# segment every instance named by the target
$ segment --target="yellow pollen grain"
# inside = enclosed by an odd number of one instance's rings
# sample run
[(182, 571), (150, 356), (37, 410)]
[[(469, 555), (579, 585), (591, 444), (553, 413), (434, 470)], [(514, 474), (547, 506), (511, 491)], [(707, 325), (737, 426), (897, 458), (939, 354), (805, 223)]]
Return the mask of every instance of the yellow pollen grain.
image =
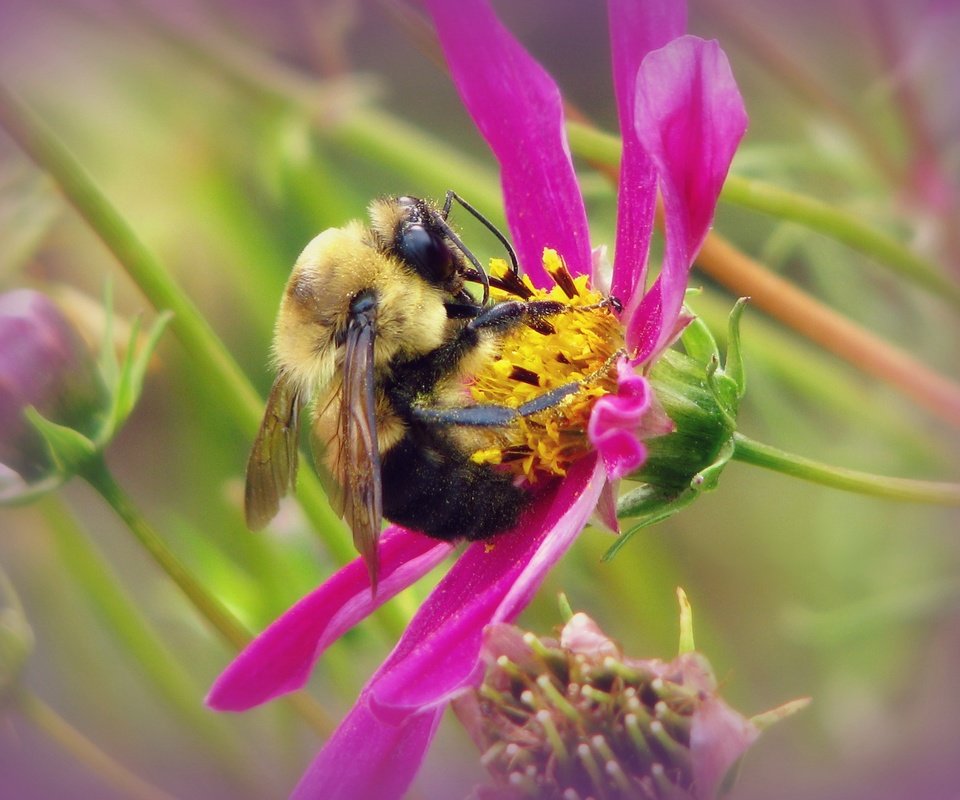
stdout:
[[(571, 277), (558, 253), (546, 248), (543, 257), (544, 267), (557, 283), (548, 290), (536, 289), (526, 276), (522, 279), (532, 294), (529, 299), (558, 301), (567, 307), (563, 312), (545, 317), (555, 332), (544, 334), (524, 324), (505, 336), (495, 357), (483, 365), (474, 376), (470, 388), (474, 403), (516, 407), (554, 388), (573, 383), (583, 384), (553, 407), (521, 419), (507, 428), (482, 432), (489, 440), (471, 456), (475, 462), (498, 464), (532, 482), (543, 476), (565, 474), (569, 466), (588, 452), (587, 428), (590, 412), (596, 399), (616, 390), (615, 356), (623, 349), (623, 332), (619, 321), (601, 294), (588, 286), (588, 276)], [(492, 260), (489, 273), (496, 278), (504, 275), (508, 268), (503, 260)], [(539, 385), (511, 378), (518, 370), (536, 373)], [(517, 299), (507, 291), (493, 288), (490, 295), (496, 301)]]

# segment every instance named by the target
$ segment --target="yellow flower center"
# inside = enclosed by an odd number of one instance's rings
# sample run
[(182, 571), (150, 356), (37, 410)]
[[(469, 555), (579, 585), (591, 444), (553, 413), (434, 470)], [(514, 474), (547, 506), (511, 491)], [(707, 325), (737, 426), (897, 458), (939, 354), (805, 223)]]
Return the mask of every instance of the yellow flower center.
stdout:
[(522, 279), (522, 289), (504, 261), (497, 259), (490, 261), (491, 296), (495, 301), (516, 300), (518, 295), (532, 301), (547, 300), (560, 302), (566, 307), (559, 313), (545, 317), (535, 326), (521, 325), (504, 337), (495, 358), (481, 366), (469, 387), (475, 403), (517, 407), (559, 387), (576, 383), (576, 390), (545, 410), (523, 417), (505, 429), (485, 429), (479, 432), (484, 445), (471, 456), (478, 463), (498, 464), (532, 482), (548, 475), (565, 475), (567, 468), (590, 450), (586, 429), (595, 399), (616, 391), (617, 381), (615, 363), (624, 346), (623, 331), (610, 300), (588, 286), (588, 276), (572, 277), (556, 250), (544, 249), (543, 265), (556, 284), (548, 290), (536, 289), (525, 275)]

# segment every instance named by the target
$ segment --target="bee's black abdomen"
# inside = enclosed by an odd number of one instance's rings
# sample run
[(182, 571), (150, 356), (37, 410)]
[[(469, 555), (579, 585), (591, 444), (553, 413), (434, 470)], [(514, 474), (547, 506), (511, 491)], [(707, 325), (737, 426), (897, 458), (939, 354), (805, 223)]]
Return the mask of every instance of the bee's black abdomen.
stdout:
[(384, 516), (393, 522), (441, 540), (475, 540), (488, 538), (515, 525), (527, 494), (514, 485), (512, 476), (498, 472), (488, 465), (475, 464), (446, 442), (436, 441), (426, 446), (409, 435), (384, 455), (381, 468)]

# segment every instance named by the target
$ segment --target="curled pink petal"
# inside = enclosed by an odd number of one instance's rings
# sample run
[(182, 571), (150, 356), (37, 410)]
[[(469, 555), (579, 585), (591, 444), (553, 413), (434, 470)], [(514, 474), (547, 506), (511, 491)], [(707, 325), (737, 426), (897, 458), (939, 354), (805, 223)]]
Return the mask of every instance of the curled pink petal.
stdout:
[(618, 364), (618, 394), (603, 396), (594, 404), (588, 425), (588, 437), (602, 459), (609, 480), (615, 480), (635, 470), (642, 465), (646, 457), (646, 448), (640, 438), (644, 417), (651, 409), (653, 402), (652, 390), (645, 378), (636, 372), (629, 360), (623, 358)]
[(397, 725), (387, 724), (376, 718), (361, 697), (310, 766), (291, 795), (291, 800), (394, 800), (403, 797), (413, 780), (426, 754), (442, 715), (442, 709), (405, 716)]
[(634, 124), (637, 75), (643, 58), (650, 51), (662, 47), (685, 32), (686, 20), (686, 4), (672, 0), (651, 0), (641, 3), (631, 0), (609, 0), (608, 9), (614, 85), (623, 146), (620, 166), (614, 274), (610, 294), (620, 299), (626, 308), (635, 307), (634, 296), (642, 293), (657, 193), (656, 173), (651, 160), (640, 143)]
[(378, 593), (372, 598), (367, 568), (361, 559), (354, 560), (301, 600), (269, 626), (234, 660), (215, 682), (206, 700), (207, 705), (217, 710), (236, 711), (248, 709), (283, 694), (303, 687), (315, 662), (326, 648), (346, 631), (400, 591), (413, 583), (449, 555), (453, 547), (449, 544), (394, 526), (385, 531), (380, 540), (381, 571)]
[(587, 457), (574, 466), (557, 486), (535, 501), (515, 530), (470, 546), (416, 614), (398, 644), (368, 685), (372, 706), (387, 722), (412, 710), (442, 704), (476, 675), (484, 628), (491, 623), (511, 621), (525, 607), (551, 567), (558, 560), (581, 531), (594, 508), (605, 479), (598, 459)]
[(685, 35), (644, 58), (637, 80), (635, 119), (637, 136), (656, 167), (665, 211), (666, 242), (661, 274), (636, 311), (627, 317), (627, 343), (642, 361), (661, 349), (672, 334), (681, 307), (691, 265), (710, 227), (718, 196), (736, 148), (747, 127), (747, 116), (726, 57), (716, 42)]
[(542, 251), (546, 246), (559, 251), (573, 275), (590, 273), (589, 234), (584, 206), (567, 144), (561, 97), (555, 82), (500, 23), (485, 0), (428, 0), (427, 6), (432, 16), (454, 82), (466, 107), (499, 162), (508, 221), (521, 264), (536, 286), (552, 285), (542, 266)]

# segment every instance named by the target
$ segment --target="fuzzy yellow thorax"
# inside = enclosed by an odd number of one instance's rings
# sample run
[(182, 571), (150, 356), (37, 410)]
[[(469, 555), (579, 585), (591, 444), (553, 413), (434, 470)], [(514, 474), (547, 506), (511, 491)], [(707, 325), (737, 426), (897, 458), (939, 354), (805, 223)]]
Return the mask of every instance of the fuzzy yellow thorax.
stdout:
[[(526, 275), (522, 279), (531, 300), (560, 301), (566, 308), (563, 312), (546, 317), (547, 331), (522, 324), (505, 336), (494, 358), (486, 363), (474, 374), (470, 389), (474, 403), (493, 404), (516, 408), (554, 388), (576, 382), (579, 388), (552, 407), (521, 419), (507, 428), (484, 433), (491, 441), (471, 456), (478, 463), (499, 464), (532, 482), (544, 476), (564, 475), (568, 467), (588, 452), (587, 424), (595, 399), (616, 391), (617, 377), (615, 363), (624, 346), (622, 327), (605, 296), (589, 287), (588, 275), (572, 277), (556, 250), (544, 249), (543, 265), (556, 284), (548, 290), (535, 288)], [(501, 280), (508, 272), (507, 262), (497, 259), (490, 261), (490, 277)], [(517, 294), (493, 286), (491, 296), (494, 301), (517, 300)]]

